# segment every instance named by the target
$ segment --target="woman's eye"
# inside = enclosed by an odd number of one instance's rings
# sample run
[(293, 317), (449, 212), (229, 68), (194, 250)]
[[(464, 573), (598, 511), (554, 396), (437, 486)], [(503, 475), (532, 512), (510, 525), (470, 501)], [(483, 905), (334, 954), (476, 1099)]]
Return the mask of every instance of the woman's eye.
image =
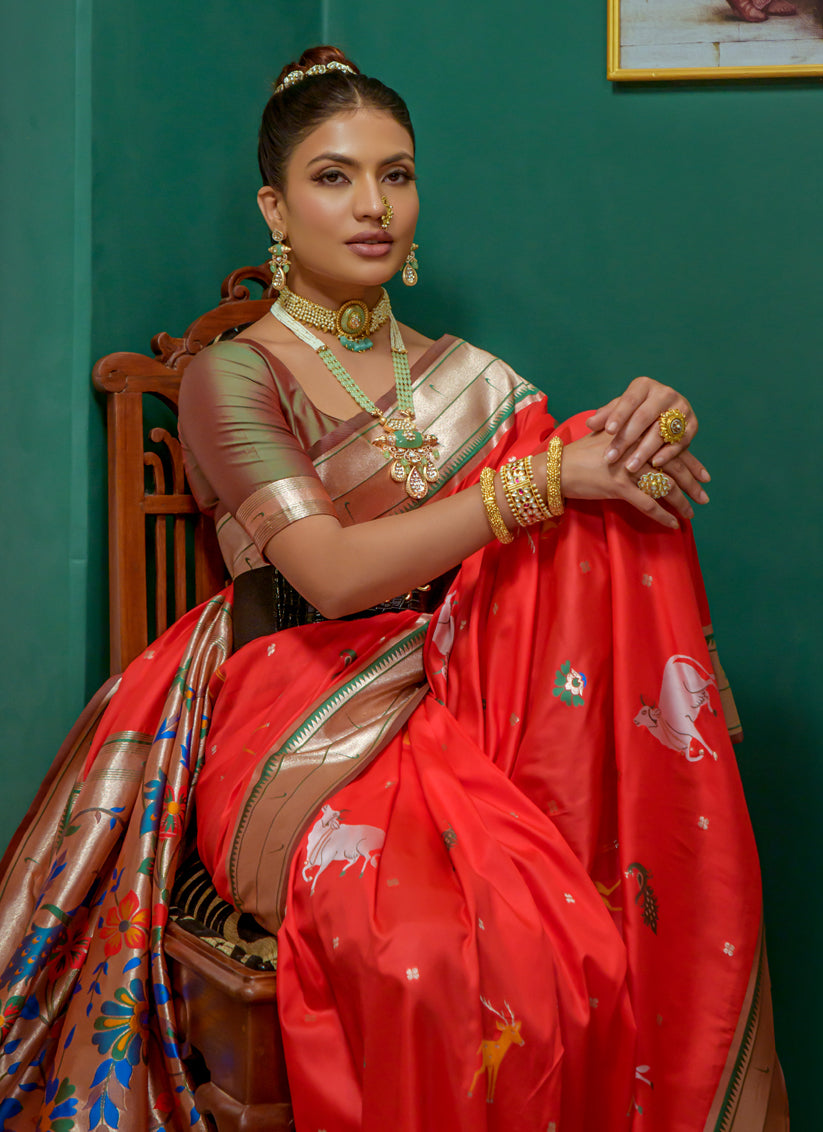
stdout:
[(344, 174), (338, 170), (329, 170), (324, 172), (314, 179), (318, 181), (318, 182), (331, 185), (344, 183), (346, 179)]
[(414, 175), (406, 169), (400, 168), (392, 170), (387, 174), (385, 179), (391, 183), (400, 184), (408, 182), (416, 179)]

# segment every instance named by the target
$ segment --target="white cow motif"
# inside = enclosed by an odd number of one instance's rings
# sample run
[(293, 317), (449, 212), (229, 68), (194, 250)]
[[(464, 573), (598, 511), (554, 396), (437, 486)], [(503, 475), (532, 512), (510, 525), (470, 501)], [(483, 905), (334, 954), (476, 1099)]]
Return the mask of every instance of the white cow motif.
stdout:
[[(652, 736), (664, 746), (684, 755), (689, 762), (701, 761), (706, 753), (716, 760), (717, 755), (699, 732), (696, 723), (701, 710), (706, 706), (713, 716), (717, 714), (711, 705), (709, 688), (716, 685), (715, 676), (693, 658), (683, 655), (675, 655), (668, 658), (665, 665), (657, 704), (647, 704), (641, 695), (642, 708), (634, 718), (635, 725), (647, 727)], [(692, 742), (697, 743), (698, 753), (692, 754)]]
[(313, 895), (317, 880), (324, 870), (335, 860), (348, 862), (341, 872), (341, 876), (362, 857), (363, 862), (360, 874), (362, 878), (368, 863), (376, 868), (379, 855), (384, 843), (385, 835), (383, 830), (369, 825), (348, 825), (340, 821), (341, 811), (335, 811), (326, 803), (322, 808), (321, 815), (308, 834), (307, 853), (302, 872), (304, 881), (309, 881), (308, 870), (318, 868), (313, 878), (310, 891)]

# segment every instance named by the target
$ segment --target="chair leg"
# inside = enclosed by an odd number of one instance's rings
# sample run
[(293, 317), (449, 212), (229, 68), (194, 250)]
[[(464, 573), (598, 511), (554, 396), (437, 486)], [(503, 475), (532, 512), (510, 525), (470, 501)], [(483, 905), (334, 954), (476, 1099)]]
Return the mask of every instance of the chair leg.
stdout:
[(200, 1114), (211, 1116), (217, 1127), (217, 1132), (293, 1132), (294, 1127), (291, 1106), (287, 1104), (272, 1104), (242, 1105), (210, 1081), (196, 1088), (195, 1103)]

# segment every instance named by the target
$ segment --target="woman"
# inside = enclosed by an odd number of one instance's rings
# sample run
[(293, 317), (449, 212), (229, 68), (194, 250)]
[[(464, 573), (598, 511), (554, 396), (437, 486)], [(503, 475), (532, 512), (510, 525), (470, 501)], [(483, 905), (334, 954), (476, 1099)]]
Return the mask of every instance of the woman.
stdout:
[[(704, 500), (705, 469), (686, 451), (697, 424), (686, 400), (645, 378), (589, 418), (554, 427), (540, 394), (493, 357), (448, 335), (434, 342), (395, 321), (380, 288), (395, 272), (416, 281), (414, 136), (404, 103), (331, 48), (313, 49), (283, 71), (261, 125), (262, 212), (273, 234), (272, 267), (280, 296), (270, 315), (190, 365), (181, 392), (181, 428), (193, 490), (214, 519), (236, 587), (180, 621), (129, 668), (94, 737), (77, 739), (77, 785), (63, 787), (65, 812), (52, 853), (18, 852), (8, 876), (33, 896), (15, 913), (15, 949), (0, 985), (7, 987), (8, 1115), (44, 1123), (89, 1112), (89, 1126), (173, 1127), (175, 1109), (196, 1123), (174, 1040), (160, 947), (185, 806), (197, 772), (198, 847), (222, 894), (279, 932), (279, 1001), (297, 1129), (362, 1129), (673, 1129), (782, 1127), (782, 1091), (770, 1036), (756, 856), (703, 631), (709, 620), (691, 543), (682, 521)], [(230, 599), (235, 604), (235, 647), (230, 656)], [(103, 778), (123, 793), (101, 797)]]

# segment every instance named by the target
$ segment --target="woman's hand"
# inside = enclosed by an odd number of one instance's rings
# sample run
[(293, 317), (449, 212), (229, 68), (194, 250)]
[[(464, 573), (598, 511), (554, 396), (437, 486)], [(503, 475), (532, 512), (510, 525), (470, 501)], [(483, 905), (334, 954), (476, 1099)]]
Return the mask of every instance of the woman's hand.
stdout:
[[(637, 480), (642, 473), (653, 469), (645, 462), (634, 472), (629, 472), (624, 463), (604, 462), (604, 446), (608, 442), (602, 433), (594, 433), (564, 446), (561, 470), (561, 488), (563, 496), (568, 499), (622, 499), (664, 526), (675, 528), (679, 525), (677, 518), (637, 486)], [(661, 469), (676, 482), (666, 498), (670, 505), (687, 519), (693, 517), (693, 510), (680, 482), (686, 482), (687, 490), (703, 492), (686, 463), (686, 456), (673, 458)], [(636, 449), (630, 448), (630, 455), (634, 457)]]
[[(686, 451), (697, 434), (698, 422), (690, 403), (673, 389), (647, 377), (638, 377), (632, 381), (624, 393), (599, 409), (585, 422), (594, 433), (603, 432), (609, 435), (610, 443), (606, 446), (604, 458), (607, 464), (615, 464), (628, 454), (625, 465), (629, 472), (638, 473), (646, 462), (669, 473), (687, 491), (692, 480), (706, 482), (711, 478), (704, 466)], [(679, 410), (686, 419), (686, 429), (683, 439), (675, 444), (666, 444), (660, 434), (659, 415), (669, 409)], [(698, 494), (693, 497), (699, 502), (705, 502)], [(685, 477), (685, 483), (681, 478), (681, 471)]]

